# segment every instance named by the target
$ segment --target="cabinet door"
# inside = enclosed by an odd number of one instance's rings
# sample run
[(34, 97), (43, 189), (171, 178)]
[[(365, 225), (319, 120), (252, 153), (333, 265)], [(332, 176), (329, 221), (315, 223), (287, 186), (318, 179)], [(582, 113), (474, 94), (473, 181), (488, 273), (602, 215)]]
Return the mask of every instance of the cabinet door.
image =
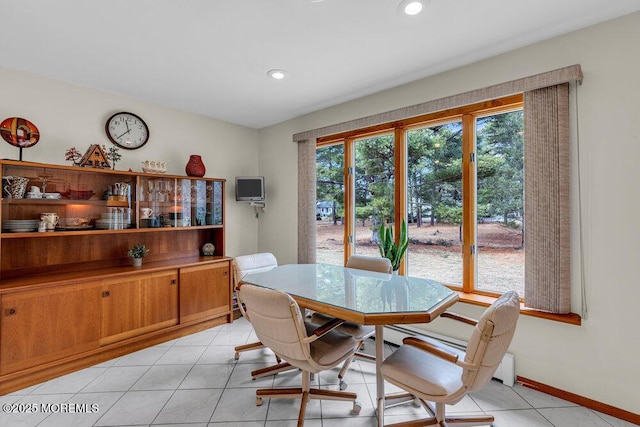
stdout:
[(180, 322), (184, 323), (227, 315), (231, 313), (232, 304), (231, 299), (232, 295), (231, 289), (229, 261), (214, 264), (184, 268), (180, 268)]
[(118, 279), (108, 279), (103, 282), (102, 291), (102, 323), (100, 344), (104, 345), (156, 330), (178, 324), (178, 298), (177, 271), (171, 271), (138, 275), (128, 280)]
[(94, 285), (71, 285), (2, 295), (0, 325), (1, 352), (0, 357), (0, 375), (39, 365), (98, 347), (100, 335), (100, 289), (98, 283)]

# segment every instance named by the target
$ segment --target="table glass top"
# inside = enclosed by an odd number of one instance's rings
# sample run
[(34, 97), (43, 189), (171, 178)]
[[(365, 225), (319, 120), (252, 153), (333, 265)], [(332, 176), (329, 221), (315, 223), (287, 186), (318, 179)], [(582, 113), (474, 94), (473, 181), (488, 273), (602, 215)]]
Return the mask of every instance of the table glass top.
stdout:
[(428, 311), (445, 300), (453, 298), (454, 292), (440, 283), (432, 280), (366, 271), (325, 264), (291, 264), (279, 266), (267, 272), (245, 275), (242, 282), (283, 291), (291, 295), (311, 300), (365, 314), (400, 313), (412, 313)]

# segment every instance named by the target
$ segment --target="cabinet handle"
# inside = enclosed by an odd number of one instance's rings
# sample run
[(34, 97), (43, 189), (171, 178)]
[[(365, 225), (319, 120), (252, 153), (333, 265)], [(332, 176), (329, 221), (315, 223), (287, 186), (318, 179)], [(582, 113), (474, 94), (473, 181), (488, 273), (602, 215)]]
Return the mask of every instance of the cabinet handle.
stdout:
[(223, 273), (224, 276), (228, 276), (228, 272), (226, 269)]
[(8, 316), (15, 315), (17, 311), (16, 310), (15, 308), (9, 308), (5, 310), (5, 315)]
[(176, 279), (171, 279), (171, 284), (174, 285), (178, 282), (177, 281)]
[(103, 291), (102, 294), (103, 299), (105, 297), (109, 297), (110, 295), (110, 291)]

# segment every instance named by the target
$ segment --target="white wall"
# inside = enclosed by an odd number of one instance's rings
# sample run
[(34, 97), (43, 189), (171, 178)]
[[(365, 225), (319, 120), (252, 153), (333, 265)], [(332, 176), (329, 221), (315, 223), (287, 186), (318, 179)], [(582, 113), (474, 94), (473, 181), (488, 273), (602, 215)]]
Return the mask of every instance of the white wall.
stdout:
[[(294, 263), (297, 259), (296, 180), (297, 149), (291, 141), (292, 134), (463, 92), (578, 63), (583, 67), (584, 83), (578, 89), (577, 112), (580, 150), (586, 292), (589, 314), (579, 327), (522, 315), (511, 350), (516, 356), (516, 371), (518, 375), (635, 413), (640, 413), (637, 385), (640, 375), (640, 342), (639, 321), (640, 287), (636, 270), (639, 257), (640, 228), (637, 221), (640, 204), (637, 186), (640, 181), (640, 85), (637, 80), (640, 66), (637, 44), (640, 39), (640, 12), (448, 72), (292, 120), (260, 131), (260, 172), (265, 175), (269, 186), (268, 212), (260, 218), (259, 249), (273, 251), (281, 263)], [(573, 312), (580, 312), (578, 206), (577, 190), (572, 197), (573, 227), (572, 244)], [(451, 330), (443, 318), (431, 326), (455, 335), (463, 335), (463, 329)], [(480, 308), (458, 304), (458, 311), (478, 315)], [(577, 176), (576, 148), (574, 144), (573, 177)], [(579, 188), (574, 180), (573, 189)]]
[[(141, 160), (162, 160), (167, 162), (168, 173), (185, 175), (184, 169), (190, 154), (201, 154), (206, 167), (206, 176), (227, 179), (226, 210), (226, 253), (231, 256), (256, 252), (258, 245), (258, 223), (248, 206), (235, 202), (234, 177), (242, 175), (256, 175), (258, 171), (258, 131), (201, 116), (146, 103), (129, 98), (48, 79), (0, 67), (0, 120), (14, 116), (26, 118), (37, 126), (41, 135), (40, 141), (34, 146), (23, 150), (23, 160), (59, 164), (66, 164), (63, 153), (73, 145), (83, 154), (91, 144), (103, 144), (111, 146), (104, 129), (106, 120), (114, 113), (120, 111), (130, 111), (142, 117), (150, 127), (150, 139), (146, 145), (136, 150), (120, 150), (123, 159), (116, 164), (116, 169), (141, 171)], [(18, 159), (18, 149), (0, 140), (0, 158)]]

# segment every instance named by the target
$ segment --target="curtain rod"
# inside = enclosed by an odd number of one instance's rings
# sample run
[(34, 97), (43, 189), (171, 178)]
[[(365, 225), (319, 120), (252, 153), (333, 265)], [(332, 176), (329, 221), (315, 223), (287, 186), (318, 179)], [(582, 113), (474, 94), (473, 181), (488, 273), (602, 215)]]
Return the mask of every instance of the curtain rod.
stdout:
[(582, 82), (583, 75), (580, 64), (570, 66), (482, 88), (426, 102), (340, 123), (298, 133), (293, 135), (293, 142), (299, 142), (314, 139), (323, 136), (355, 130), (366, 127), (431, 113), (460, 106), (520, 93), (573, 81)]

